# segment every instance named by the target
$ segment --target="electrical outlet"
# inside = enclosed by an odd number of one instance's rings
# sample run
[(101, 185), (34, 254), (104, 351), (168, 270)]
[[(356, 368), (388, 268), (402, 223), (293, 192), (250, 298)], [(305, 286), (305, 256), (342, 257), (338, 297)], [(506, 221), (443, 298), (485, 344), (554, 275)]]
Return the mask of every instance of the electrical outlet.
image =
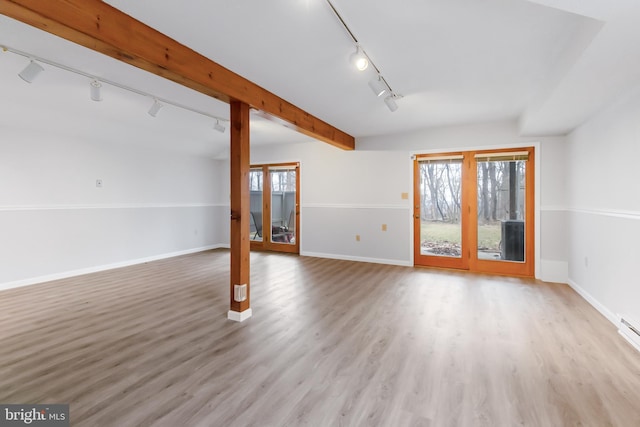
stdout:
[(360, 235), (356, 235), (355, 238), (358, 243), (360, 240)]
[(242, 302), (246, 300), (247, 298), (247, 286), (246, 284), (236, 285), (238, 284), (234, 285), (234, 301), (238, 302)]
[(406, 192), (402, 192), (401, 195), (401, 199), (406, 200), (409, 198), (409, 194)]
[(103, 186), (103, 181), (100, 179), (96, 179), (96, 187), (98, 188), (102, 188)]
[(382, 225), (381, 227), (382, 231), (387, 231), (387, 224), (382, 224)]

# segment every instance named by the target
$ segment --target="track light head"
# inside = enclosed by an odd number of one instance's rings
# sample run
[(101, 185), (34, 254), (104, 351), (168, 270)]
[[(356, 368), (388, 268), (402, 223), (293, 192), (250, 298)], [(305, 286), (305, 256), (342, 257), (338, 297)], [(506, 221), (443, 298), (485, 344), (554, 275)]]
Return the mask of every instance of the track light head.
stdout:
[(102, 84), (98, 81), (94, 79), (94, 80), (90, 82), (90, 96), (93, 101), (102, 101), (101, 92), (101, 90)]
[(164, 105), (157, 100), (154, 100), (154, 102), (152, 106), (150, 108), (148, 112), (148, 114), (152, 116), (152, 117), (156, 117), (159, 111), (163, 106)]
[(222, 133), (224, 133), (226, 128), (225, 127), (225, 126), (220, 123), (219, 119), (217, 119), (216, 122), (213, 127), (216, 130)]
[(370, 80), (368, 83), (369, 86), (377, 97), (378, 97), (382, 96), (386, 91), (387, 93), (387, 86), (379, 74), (377, 78), (377, 79)]
[(365, 53), (361, 49), (359, 45), (356, 46), (356, 51), (350, 55), (350, 60), (355, 66), (359, 71), (363, 71), (367, 68), (369, 64), (369, 60)]
[(387, 106), (391, 112), (395, 112), (398, 108), (398, 106), (396, 102), (396, 95), (392, 93), (391, 94), (386, 97), (385, 97), (384, 101)]
[(18, 74), (24, 81), (31, 84), (34, 80), (44, 69), (41, 65), (32, 60), (31, 60), (29, 64)]

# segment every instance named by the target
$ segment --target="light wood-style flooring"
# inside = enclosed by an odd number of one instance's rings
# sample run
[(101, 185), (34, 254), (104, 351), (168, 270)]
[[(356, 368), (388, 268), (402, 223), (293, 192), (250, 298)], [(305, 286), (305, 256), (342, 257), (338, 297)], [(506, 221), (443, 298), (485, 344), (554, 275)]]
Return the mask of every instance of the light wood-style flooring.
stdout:
[(254, 317), (240, 324), (227, 320), (229, 252), (217, 250), (0, 292), (0, 403), (70, 403), (72, 426), (515, 426), (640, 426), (640, 354), (616, 333), (615, 327), (567, 286), (520, 279), (252, 252), (251, 294)]

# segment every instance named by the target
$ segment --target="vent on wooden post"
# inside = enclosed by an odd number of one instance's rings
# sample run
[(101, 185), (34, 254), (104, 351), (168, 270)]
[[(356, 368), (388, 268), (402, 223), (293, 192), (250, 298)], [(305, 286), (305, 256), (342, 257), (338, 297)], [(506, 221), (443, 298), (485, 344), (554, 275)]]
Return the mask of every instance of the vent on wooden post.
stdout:
[(630, 343), (640, 352), (640, 323), (633, 320), (626, 316), (622, 316), (620, 320), (619, 333)]

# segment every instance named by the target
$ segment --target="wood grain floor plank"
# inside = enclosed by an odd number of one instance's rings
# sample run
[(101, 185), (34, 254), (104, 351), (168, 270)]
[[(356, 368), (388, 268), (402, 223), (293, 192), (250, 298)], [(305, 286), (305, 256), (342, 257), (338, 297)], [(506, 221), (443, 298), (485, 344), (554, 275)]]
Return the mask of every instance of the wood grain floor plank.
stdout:
[(611, 324), (567, 286), (529, 280), (264, 253), (251, 254), (251, 288), (254, 317), (242, 323), (227, 321), (229, 251), (216, 250), (0, 292), (0, 403), (70, 403), (72, 425), (77, 426), (467, 426), (640, 426), (640, 355), (619, 336)]

